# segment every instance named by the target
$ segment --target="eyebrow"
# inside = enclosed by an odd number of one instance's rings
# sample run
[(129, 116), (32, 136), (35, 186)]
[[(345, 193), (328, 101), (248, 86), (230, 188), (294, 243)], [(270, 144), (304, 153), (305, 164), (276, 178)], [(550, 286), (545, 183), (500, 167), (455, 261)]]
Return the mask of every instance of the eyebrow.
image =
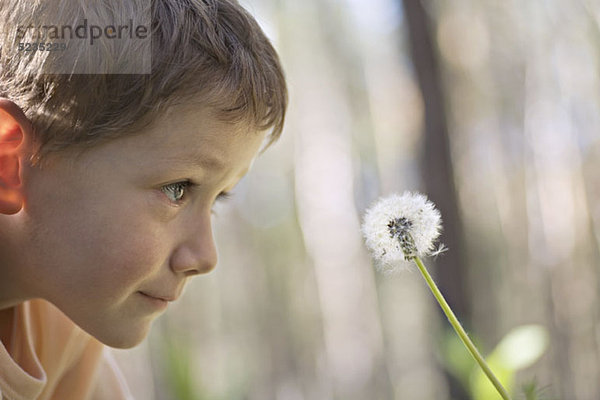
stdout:
[(204, 157), (195, 157), (194, 160), (195, 163), (200, 166), (209, 169), (222, 169), (224, 166), (224, 162), (217, 158), (212, 157), (208, 157), (202, 156)]
[(207, 154), (194, 153), (196, 154), (187, 154), (180, 157), (177, 157), (177, 161), (188, 163), (198, 166), (202, 168), (215, 170), (222, 169), (225, 164), (222, 160), (216, 157), (210, 156), (205, 155)]

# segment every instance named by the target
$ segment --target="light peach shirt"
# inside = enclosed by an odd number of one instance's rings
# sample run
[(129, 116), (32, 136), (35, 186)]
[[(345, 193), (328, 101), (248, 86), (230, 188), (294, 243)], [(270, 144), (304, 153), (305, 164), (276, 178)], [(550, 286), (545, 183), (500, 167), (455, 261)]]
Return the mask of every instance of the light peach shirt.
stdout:
[(59, 310), (51, 304), (41, 299), (35, 299), (20, 304), (15, 308), (12, 330), (12, 337), (8, 350), (0, 341), (0, 399), (5, 400), (134, 400), (114, 359), (103, 344), (79, 328)]

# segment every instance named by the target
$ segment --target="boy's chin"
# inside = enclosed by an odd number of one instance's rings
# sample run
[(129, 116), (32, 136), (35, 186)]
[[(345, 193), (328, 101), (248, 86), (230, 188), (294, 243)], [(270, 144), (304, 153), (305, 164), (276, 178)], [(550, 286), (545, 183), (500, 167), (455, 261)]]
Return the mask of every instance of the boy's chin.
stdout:
[(99, 341), (109, 347), (120, 349), (127, 349), (132, 348), (138, 345), (147, 337), (151, 323), (140, 327), (123, 327), (120, 329), (108, 329), (102, 332), (88, 332)]

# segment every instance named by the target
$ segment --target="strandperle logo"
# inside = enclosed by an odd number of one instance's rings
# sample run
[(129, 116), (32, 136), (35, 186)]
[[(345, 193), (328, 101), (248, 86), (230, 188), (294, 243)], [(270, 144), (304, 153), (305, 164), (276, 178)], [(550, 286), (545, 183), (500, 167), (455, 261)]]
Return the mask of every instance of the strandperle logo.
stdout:
[(88, 20), (84, 19), (82, 23), (75, 26), (69, 25), (42, 25), (36, 26), (32, 25), (26, 26), (17, 25), (16, 39), (20, 42), (27, 38), (34, 41), (39, 42), (47, 41), (83, 39), (89, 40), (91, 47), (101, 39), (146, 39), (150, 33), (149, 28), (145, 25), (134, 24), (133, 19), (129, 19), (127, 24), (101, 26), (93, 24), (88, 24)]
[(149, 13), (139, 13), (118, 19), (113, 16), (102, 18), (98, 15), (86, 16), (82, 15), (70, 23), (53, 15), (41, 15), (34, 19), (0, 26), (0, 35), (7, 36), (7, 43), (12, 41), (14, 45), (1, 50), (8, 57), (18, 59), (24, 63), (44, 69), (44, 73), (57, 74), (147, 74), (151, 73), (152, 58), (151, 54), (152, 42), (151, 19)]
[[(0, 22), (0, 35), (6, 46), (0, 50), (3, 56), (25, 65), (32, 70), (38, 70), (45, 74), (150, 74), (152, 63), (152, 8), (151, 0), (93, 0), (52, 0), (20, 1), (16, 3), (32, 3), (30, 11), (24, 4), (21, 9), (15, 10), (15, 18)], [(1, 5), (7, 0), (0, 0)]]

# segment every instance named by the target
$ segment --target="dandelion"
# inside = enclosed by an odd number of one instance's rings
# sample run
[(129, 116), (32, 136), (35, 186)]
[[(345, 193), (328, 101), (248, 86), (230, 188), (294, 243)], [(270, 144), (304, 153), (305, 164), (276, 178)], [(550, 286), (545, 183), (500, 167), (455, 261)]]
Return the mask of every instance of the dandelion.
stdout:
[(394, 195), (381, 199), (366, 211), (363, 221), (362, 230), (366, 244), (376, 260), (378, 269), (384, 272), (392, 272), (402, 268), (408, 262), (414, 262), (417, 266), (450, 323), (470, 353), (504, 400), (510, 400), (508, 393), (496, 377), (467, 334), (441, 293), (422, 262), (420, 257), (429, 256), (436, 256), (447, 250), (444, 245), (435, 246), (434, 242), (439, 236), (442, 228), (441, 223), (441, 216), (433, 203), (428, 200), (426, 196), (416, 192), (406, 192), (401, 195)]
[(414, 192), (406, 192), (402, 195), (393, 195), (378, 201), (366, 212), (362, 228), (367, 245), (378, 262), (377, 266), (380, 271), (393, 272), (407, 265), (416, 256), (428, 256), (434, 254), (434, 242), (441, 233), (441, 215), (434, 205), (424, 195)]

